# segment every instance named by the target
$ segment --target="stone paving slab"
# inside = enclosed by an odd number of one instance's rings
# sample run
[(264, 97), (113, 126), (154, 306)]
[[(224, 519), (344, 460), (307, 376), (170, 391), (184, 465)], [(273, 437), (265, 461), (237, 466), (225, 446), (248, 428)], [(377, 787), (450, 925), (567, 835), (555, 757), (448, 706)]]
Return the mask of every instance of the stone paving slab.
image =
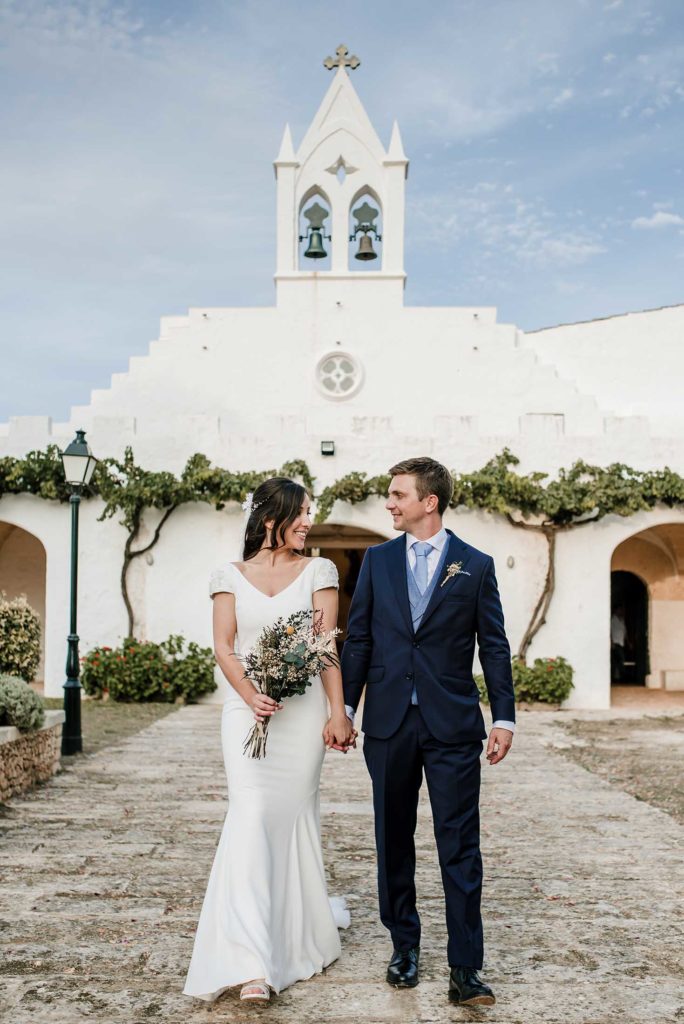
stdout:
[(392, 991), (383, 980), (390, 945), (376, 914), (372, 818), (369, 783), (361, 753), (326, 756), (322, 796), (323, 845), (331, 892), (346, 895), (353, 915), (340, 960), (323, 975), (292, 987), (266, 1007), (242, 1006), (232, 992), (210, 1005), (181, 995), (196, 923), (225, 811), (226, 788), (219, 741), (220, 707), (208, 705), (183, 708), (118, 745), (77, 761), (46, 786), (11, 801), (0, 814), (2, 837), (0, 921), (4, 956), (0, 972), (0, 1020), (13, 1024), (64, 1024), (82, 1020), (122, 1024), (267, 1021), (271, 1024), (312, 1024), (363, 1021), (369, 1024), (487, 1021), (498, 1024), (683, 1024), (682, 827), (667, 815), (614, 788), (555, 752), (569, 741), (549, 712), (523, 714), (512, 755), (501, 766), (483, 768), (483, 847), (485, 859), (486, 974), (500, 1000), (493, 1010), (452, 1008), (446, 1001), (445, 924), (428, 802), (421, 803), (418, 834), (418, 889), (424, 930), (421, 985), (414, 991)]

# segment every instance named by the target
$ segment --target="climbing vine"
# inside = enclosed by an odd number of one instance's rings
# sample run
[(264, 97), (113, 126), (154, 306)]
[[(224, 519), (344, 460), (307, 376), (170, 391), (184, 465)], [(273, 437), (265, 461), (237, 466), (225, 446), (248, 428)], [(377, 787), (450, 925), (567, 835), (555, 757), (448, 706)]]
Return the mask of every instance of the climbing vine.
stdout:
[[(241, 501), (264, 480), (276, 474), (297, 478), (313, 492), (314, 481), (305, 462), (301, 460), (287, 462), (278, 470), (233, 472), (212, 465), (207, 457), (200, 453), (190, 456), (179, 478), (169, 471), (150, 471), (136, 464), (131, 447), (126, 447), (123, 459), (106, 458), (98, 462), (90, 484), (83, 492), (84, 499), (98, 496), (106, 503), (98, 521), (120, 515), (119, 521), (126, 531), (120, 579), (121, 592), (127, 615), (129, 637), (136, 634), (135, 615), (129, 592), (129, 571), (135, 559), (149, 553), (159, 541), (164, 525), (180, 505), (195, 502), (207, 502), (219, 511), (230, 501)], [(55, 445), (49, 445), (44, 452), (34, 451), (19, 459), (8, 456), (0, 458), (0, 494), (32, 493), (42, 498), (69, 501), (70, 490), (64, 478), (60, 449)], [(147, 510), (156, 510), (159, 515), (148, 543), (139, 543)]]
[[(531, 642), (545, 622), (555, 587), (555, 554), (557, 533), (595, 522), (610, 514), (629, 516), (639, 511), (652, 509), (659, 503), (671, 507), (684, 505), (684, 478), (668, 468), (654, 471), (638, 471), (620, 462), (601, 468), (578, 459), (570, 469), (559, 469), (557, 479), (546, 482), (548, 474), (537, 471), (522, 475), (515, 468), (521, 462), (510, 450), (505, 449), (478, 470), (465, 474), (454, 473), (454, 493), (450, 506), (484, 510), (503, 516), (513, 527), (533, 532), (543, 537), (547, 548), (547, 566), (543, 587), (517, 651), (518, 659), (524, 664)], [(365, 473), (353, 472), (323, 490), (319, 499), (318, 521), (326, 521), (337, 499), (354, 505), (374, 496), (385, 497), (390, 476), (367, 477)]]
[[(546, 620), (555, 586), (555, 550), (558, 533), (596, 522), (609, 514), (628, 516), (661, 504), (671, 507), (684, 506), (684, 478), (671, 470), (639, 471), (619, 462), (600, 468), (578, 459), (569, 469), (560, 469), (555, 480), (542, 472), (518, 473), (519, 459), (507, 448), (471, 473), (454, 473), (454, 492), (451, 507), (484, 510), (503, 517), (514, 528), (531, 531), (544, 538), (547, 551), (547, 569), (543, 586), (517, 653), (523, 664), (533, 639)], [(131, 448), (126, 448), (123, 459), (106, 458), (99, 463), (85, 497), (100, 496), (105, 504), (99, 520), (117, 516), (127, 532), (121, 571), (121, 590), (128, 617), (129, 636), (135, 636), (135, 617), (128, 589), (128, 573), (133, 562), (156, 546), (168, 519), (183, 504), (204, 501), (220, 511), (229, 501), (240, 501), (262, 481), (275, 474), (275, 470), (233, 472), (213, 465), (204, 454), (191, 455), (179, 477), (168, 471), (149, 471), (136, 464)], [(33, 451), (19, 459), (10, 456), (0, 457), (0, 498), (4, 494), (31, 493), (48, 500), (68, 501), (70, 491), (64, 479), (59, 448), (53, 444), (42, 451)], [(316, 522), (326, 522), (336, 501), (355, 505), (374, 497), (386, 497), (390, 477), (386, 475), (367, 476), (364, 472), (351, 472), (322, 490), (318, 496)], [(297, 478), (313, 493), (315, 482), (304, 460), (285, 463), (276, 473)], [(155, 509), (157, 516), (151, 539), (141, 542), (146, 511)]]

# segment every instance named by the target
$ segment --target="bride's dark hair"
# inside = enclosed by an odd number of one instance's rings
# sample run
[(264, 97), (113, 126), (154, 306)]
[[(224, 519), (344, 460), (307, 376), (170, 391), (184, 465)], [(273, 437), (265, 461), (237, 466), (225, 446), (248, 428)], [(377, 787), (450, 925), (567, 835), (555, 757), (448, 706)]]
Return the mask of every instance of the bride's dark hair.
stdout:
[[(302, 505), (308, 496), (306, 489), (300, 484), (288, 478), (280, 477), (272, 477), (260, 484), (253, 493), (252, 502), (254, 509), (249, 517), (245, 532), (242, 560), (247, 561), (257, 553), (268, 538), (268, 546), (273, 550), (283, 543), (285, 530), (300, 516)], [(270, 530), (266, 527), (266, 520), (272, 520), (273, 524)]]

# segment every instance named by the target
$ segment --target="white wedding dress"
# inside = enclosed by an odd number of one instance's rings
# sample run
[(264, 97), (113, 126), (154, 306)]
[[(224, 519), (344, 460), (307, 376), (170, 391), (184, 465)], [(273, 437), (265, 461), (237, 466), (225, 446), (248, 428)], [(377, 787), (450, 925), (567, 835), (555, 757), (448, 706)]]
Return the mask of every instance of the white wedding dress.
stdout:
[[(258, 761), (243, 755), (243, 744), (254, 723), (253, 713), (232, 688), (222, 710), (221, 738), (228, 783), (229, 806), (204, 898), (184, 993), (211, 1002), (227, 988), (262, 978), (277, 992), (296, 982), (320, 972), (340, 956), (338, 926), (346, 927), (350, 921), (343, 901), (328, 899), (320, 839), (319, 784), (325, 748), (322, 731), (328, 716), (328, 702), (320, 677), (314, 677), (304, 694), (288, 698), (270, 721), (266, 757)], [(253, 586), (232, 562), (211, 574), (210, 593), (229, 592), (235, 594), (237, 627), (236, 653), (243, 655), (254, 645), (263, 627), (298, 610), (311, 609), (314, 590), (339, 586), (335, 564), (324, 558), (311, 558), (292, 583), (272, 598)]]

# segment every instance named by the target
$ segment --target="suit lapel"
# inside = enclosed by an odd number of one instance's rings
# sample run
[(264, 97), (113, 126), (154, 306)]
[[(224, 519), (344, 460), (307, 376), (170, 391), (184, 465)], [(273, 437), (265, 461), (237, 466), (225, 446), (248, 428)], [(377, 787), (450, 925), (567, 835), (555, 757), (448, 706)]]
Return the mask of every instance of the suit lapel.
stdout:
[(388, 560), (388, 573), (397, 604), (411, 633), (414, 632), (412, 622), (411, 610), (409, 601), (407, 575), (406, 537), (403, 533), (387, 548)]
[(466, 546), (451, 531), (447, 531), (449, 536), (447, 552), (440, 574), (440, 578), (437, 582), (419, 626), (419, 631), (425, 623), (453, 587), (458, 575), (453, 576), (442, 585), (442, 581), (446, 578), (446, 569), (451, 563), (464, 560), (467, 550)]

